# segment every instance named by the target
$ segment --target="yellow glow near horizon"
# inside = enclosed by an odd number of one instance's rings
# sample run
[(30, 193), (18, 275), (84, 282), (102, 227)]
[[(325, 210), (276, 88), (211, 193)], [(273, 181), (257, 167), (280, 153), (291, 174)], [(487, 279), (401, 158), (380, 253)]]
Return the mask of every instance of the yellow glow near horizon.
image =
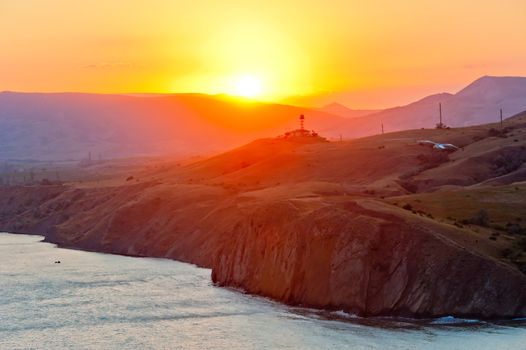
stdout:
[[(295, 103), (295, 97), (331, 97), (325, 103), (337, 101), (356, 108), (380, 108), (408, 102), (431, 93), (443, 91), (453, 92), (482, 75), (526, 75), (526, 47), (524, 43), (526, 2), (522, 0), (481, 0), (474, 6), (472, 0), (438, 2), (430, 0), (389, 1), (328, 0), (263, 2), (244, 0), (215, 1), (211, 0), (92, 1), (50, 0), (0, 0), (0, 90), (31, 91), (71, 91), (105, 93), (122, 93), (137, 92), (226, 94), (251, 95), (259, 100)], [(241, 74), (253, 75), (259, 82), (237, 89), (235, 85)]]
[(235, 88), (232, 93), (235, 95), (250, 98), (254, 98), (260, 96), (262, 92), (262, 85), (261, 80), (251, 75), (246, 75), (239, 78), (235, 83)]

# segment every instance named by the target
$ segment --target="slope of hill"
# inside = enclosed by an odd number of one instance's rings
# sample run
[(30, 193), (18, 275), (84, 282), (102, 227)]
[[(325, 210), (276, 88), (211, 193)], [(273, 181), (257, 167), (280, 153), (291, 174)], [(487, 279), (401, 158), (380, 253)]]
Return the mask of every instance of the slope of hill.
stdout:
[(332, 103), (318, 109), (319, 111), (339, 116), (346, 118), (355, 118), (364, 116), (380, 112), (380, 110), (367, 110), (351, 109), (341, 104), (337, 103)]
[(265, 135), (276, 135), (297, 127), (297, 119), (300, 114), (308, 114), (308, 127), (322, 130), (340, 123), (342, 118), (325, 113), (292, 106), (241, 101), (225, 97), (187, 94), (151, 96), (100, 95), (71, 93), (41, 94), (0, 92), (0, 159), (79, 159), (87, 157), (90, 151), (95, 158), (99, 153), (105, 158), (125, 157), (143, 155), (192, 154), (223, 150)]
[(503, 108), (505, 118), (526, 108), (526, 78), (483, 77), (456, 94), (441, 94), (433, 95), (406, 106), (394, 108), (371, 114), (376, 111), (355, 111), (340, 105), (331, 105), (319, 110), (283, 105), (241, 101), (223, 96), (210, 96), (194, 94), (154, 95), (103, 95), (68, 93), (44, 94), (0, 92), (0, 160), (11, 159), (79, 159), (87, 157), (90, 151), (94, 157), (112, 158), (135, 156), (176, 154), (183, 155), (217, 152), (269, 135), (277, 135), (297, 127), (297, 116), (304, 113), (307, 117), (307, 128), (316, 130), (328, 138), (338, 138), (342, 135), (347, 139), (381, 133), (382, 123), (386, 132), (418, 128), (432, 128), (438, 120), (438, 103), (441, 101), (445, 124), (453, 127), (479, 124), (497, 120), (499, 108)]
[[(163, 167), (138, 170), (133, 174), (138, 180), (132, 184), (122, 179), (121, 186), (80, 188), (73, 184), (61, 186), (17, 186), (0, 188), (0, 230), (44, 234), (47, 240), (71, 247), (122, 254), (173, 258), (212, 268), (212, 278), (219, 285), (235, 287), (289, 303), (351, 312), (362, 315), (398, 315), (420, 317), (451, 315), (475, 317), (514, 317), (526, 315), (526, 229), (521, 221), (514, 221), (514, 230), (503, 224), (526, 213), (524, 174), (519, 172), (526, 160), (518, 156), (509, 168), (496, 150), (511, 149), (511, 155), (526, 148), (526, 113), (506, 120), (503, 130), (491, 125), (445, 130), (411, 130), (343, 142), (314, 142), (310, 139), (262, 139), (214, 157), (183, 166), (164, 162)], [(453, 143), (464, 148), (449, 155), (416, 143), (420, 138)], [(487, 203), (484, 196), (490, 194), (516, 203), (505, 211)], [(458, 172), (469, 174), (475, 167), (481, 175), (459, 183)], [(444, 204), (461, 209), (454, 216), (440, 205), (440, 196), (449, 198)], [(488, 182), (499, 180), (497, 186), (488, 187)], [(488, 215), (477, 214), (484, 209)]]
[(408, 105), (384, 110), (378, 113), (349, 120), (331, 133), (343, 133), (346, 138), (359, 137), (380, 133), (382, 123), (386, 132), (422, 128), (433, 128), (439, 121), (439, 103), (442, 104), (443, 123), (451, 127), (458, 127), (496, 122), (499, 118), (499, 108), (503, 109), (504, 118), (514, 115), (526, 109), (526, 77), (495, 77), (485, 76), (472, 83), (454, 95), (445, 93), (430, 96)]

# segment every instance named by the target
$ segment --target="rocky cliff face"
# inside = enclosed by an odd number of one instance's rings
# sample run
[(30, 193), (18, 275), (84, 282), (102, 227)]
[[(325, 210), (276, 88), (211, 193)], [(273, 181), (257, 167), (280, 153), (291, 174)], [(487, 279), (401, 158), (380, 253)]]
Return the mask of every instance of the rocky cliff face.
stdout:
[(281, 196), (257, 193), (239, 194), (212, 187), (197, 185), (166, 186), (155, 183), (112, 189), (72, 189), (64, 187), (13, 188), (3, 189), (0, 201), (0, 228), (4, 230), (45, 234), (47, 239), (65, 246), (113, 253), (172, 258), (212, 268), (212, 278), (218, 285), (235, 287), (288, 303), (328, 309), (343, 310), (362, 315), (399, 315), (416, 317), (450, 315), (481, 317), (512, 317), (526, 315), (526, 276), (514, 269), (463, 245), (446, 234), (448, 230), (458, 230), (375, 200), (341, 195), (298, 195), (285, 199)]
[[(259, 140), (234, 150), (184, 166), (161, 166), (136, 174), (140, 182), (112, 187), (92, 184), (90, 188), (54, 186), (0, 187), (0, 229), (12, 232), (38, 233), (63, 246), (120, 254), (171, 258), (211, 268), (213, 281), (220, 285), (241, 288), (251, 293), (268, 296), (287, 303), (347, 311), (362, 315), (442, 316), (509, 317), (526, 316), (526, 276), (518, 270), (526, 255), (522, 224), (525, 210), (523, 176), (526, 121), (525, 114), (506, 120), (506, 128), (496, 130), (495, 125), (446, 130), (415, 130), (343, 142), (305, 142), (274, 139)], [(414, 141), (423, 139), (456, 144), (464, 148), (447, 156), (419, 145)], [(483, 209), (489, 218), (486, 227), (469, 227), (469, 217)], [(511, 185), (484, 190), (484, 183), (493, 180)], [(509, 205), (506, 210), (488, 205), (498, 197)], [(407, 199), (407, 193), (431, 190), (428, 195)], [(446, 202), (464, 213), (443, 211)], [(514, 234), (505, 227), (516, 227)], [(455, 187), (464, 184), (472, 188)]]
[(251, 293), (264, 295), (291, 303), (347, 311), (361, 315), (433, 316), (450, 314), (483, 317), (507, 317), (526, 313), (526, 278), (517, 271), (468, 251), (434, 232), (435, 227), (427, 225), (424, 219), (412, 220), (386, 213), (379, 205), (375, 210), (366, 209), (356, 201), (345, 201), (335, 206), (322, 207), (304, 215), (291, 203), (284, 203), (272, 209), (257, 208), (243, 224), (237, 225), (225, 245), (227, 252), (218, 255), (213, 264), (213, 280), (221, 285), (240, 287)]

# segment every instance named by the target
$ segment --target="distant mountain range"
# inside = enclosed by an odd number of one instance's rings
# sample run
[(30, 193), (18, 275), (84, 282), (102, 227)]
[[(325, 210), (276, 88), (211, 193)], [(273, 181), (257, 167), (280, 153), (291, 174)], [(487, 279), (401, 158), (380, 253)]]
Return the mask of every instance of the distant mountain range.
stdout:
[(339, 103), (334, 102), (318, 109), (320, 111), (331, 114), (346, 118), (355, 118), (364, 116), (379, 112), (382, 110), (370, 110), (352, 109), (345, 106)]
[(57, 160), (87, 158), (89, 152), (95, 157), (111, 158), (170, 154), (191, 155), (219, 151), (248, 142), (256, 138), (266, 137), (280, 134), (287, 130), (299, 127), (298, 118), (299, 114), (307, 114), (310, 128), (322, 129), (335, 127), (343, 122), (344, 118), (318, 111), (284, 105), (234, 101), (228, 97), (193, 94), (180, 94), (161, 96), (141, 96), (65, 93), (24, 93), (2, 92), (0, 96), (0, 159), (34, 159)]
[(503, 108), (504, 118), (526, 110), (526, 77), (482, 77), (455, 94), (444, 93), (429, 96), (411, 104), (379, 111), (373, 110), (354, 110), (335, 103), (319, 109), (312, 109), (286, 105), (254, 102), (239, 102), (225, 96), (214, 96), (195, 94), (153, 95), (116, 95), (65, 93), (26, 93), (6, 92), (0, 93), (0, 159), (35, 159), (50, 160), (86, 158), (89, 152), (96, 158), (99, 154), (104, 158), (174, 154), (186, 155), (220, 151), (248, 142), (256, 138), (276, 136), (284, 132), (298, 127), (298, 116), (303, 113), (306, 117), (306, 127), (317, 131), (328, 138), (352, 138), (381, 133), (382, 123), (386, 132), (420, 128), (433, 128), (438, 121), (438, 103), (442, 104), (443, 122), (450, 127), (466, 126), (499, 121), (499, 108)]
[(442, 120), (445, 125), (452, 127), (458, 127), (496, 122), (500, 119), (499, 111), (502, 107), (504, 119), (526, 110), (526, 77), (494, 77), (486, 76), (476, 80), (456, 94), (443, 93), (431, 95), (409, 105), (387, 109), (380, 112), (348, 120), (331, 133), (338, 131), (347, 138), (365, 136), (380, 133), (382, 123), (386, 132), (423, 128), (433, 128), (439, 121), (439, 103), (442, 103)]

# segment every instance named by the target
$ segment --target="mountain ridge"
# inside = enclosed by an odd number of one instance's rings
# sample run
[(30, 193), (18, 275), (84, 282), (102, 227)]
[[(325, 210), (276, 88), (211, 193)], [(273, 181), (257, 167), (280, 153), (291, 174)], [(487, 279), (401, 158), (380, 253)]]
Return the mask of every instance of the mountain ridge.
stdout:
[[(39, 183), (17, 186), (0, 186), (0, 230), (40, 234), (48, 241), (67, 247), (119, 254), (168, 258), (189, 262), (212, 269), (212, 279), (218, 286), (233, 287), (291, 304), (346, 312), (367, 316), (438, 317), (447, 315), (475, 318), (512, 318), (526, 315), (526, 256), (523, 218), (526, 213), (526, 174), (523, 170), (526, 163), (526, 112), (505, 121), (502, 129), (498, 123), (455, 129), (416, 129), (340, 142), (331, 142), (310, 138), (271, 138), (261, 139), (212, 157), (181, 165), (176, 161), (128, 170), (128, 174), (117, 173), (117, 182), (80, 184), (76, 181), (64, 184)], [(419, 138), (455, 144), (462, 148), (449, 154), (417, 144)], [(487, 181), (499, 181), (488, 186)]]
[(376, 113), (382, 110), (372, 109), (353, 109), (346, 106), (342, 104), (337, 102), (333, 102), (322, 107), (317, 109), (317, 110), (331, 114), (337, 115), (346, 118), (355, 118), (364, 116)]
[(275, 136), (299, 127), (297, 116), (304, 113), (306, 129), (315, 130), (323, 136), (334, 139), (348, 139), (407, 129), (434, 128), (439, 119), (438, 104), (442, 103), (442, 120), (447, 126), (458, 127), (498, 121), (501, 107), (505, 118), (526, 109), (526, 77), (496, 77), (486, 76), (476, 80), (455, 94), (443, 93), (430, 95), (410, 104), (387, 109), (377, 112), (366, 110), (353, 110), (339, 104), (331, 107), (345, 111), (352, 111), (353, 115), (342, 116), (337, 113), (294, 106), (245, 100), (223, 95), (175, 94), (143, 96), (73, 93), (28, 93), (6, 92), (0, 93), (0, 159), (83, 159), (90, 152), (109, 158), (174, 154), (187, 155), (209, 154), (237, 146), (256, 138)]
[(442, 120), (445, 125), (452, 127), (460, 127), (495, 122), (499, 120), (499, 109), (503, 109), (504, 119), (521, 112), (526, 109), (526, 77), (496, 77), (486, 76), (476, 80), (455, 94), (443, 93), (430, 95), (412, 103), (402, 106), (386, 109), (380, 112), (346, 121), (337, 128), (347, 138), (361, 137), (381, 133), (380, 125), (384, 124), (384, 130), (388, 132), (420, 128), (434, 128), (439, 121), (439, 102), (442, 106)]

